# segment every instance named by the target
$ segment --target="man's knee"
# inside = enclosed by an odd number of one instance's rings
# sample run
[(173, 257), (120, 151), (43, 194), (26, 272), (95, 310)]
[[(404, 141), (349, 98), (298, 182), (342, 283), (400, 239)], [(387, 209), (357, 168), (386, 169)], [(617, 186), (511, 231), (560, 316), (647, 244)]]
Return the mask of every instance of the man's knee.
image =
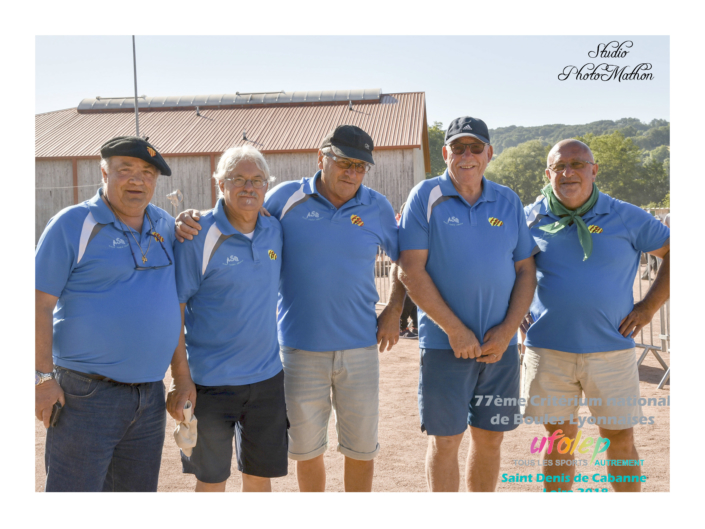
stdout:
[(499, 449), (503, 440), (504, 432), (497, 432), (474, 427), (471, 426), (470, 428), (474, 449)]
[(549, 436), (555, 433), (560, 429), (563, 436), (573, 439), (577, 437), (578, 425), (572, 424), (544, 424), (545, 428)]
[(634, 447), (634, 437), (633, 428), (630, 428), (622, 430), (611, 430), (600, 428), (600, 435), (610, 441), (610, 444), (608, 448), (609, 451), (631, 451)]
[(458, 434), (451, 436), (439, 436), (429, 435), (429, 445), (434, 452), (443, 453), (443, 454), (448, 453), (457, 452), (458, 450), (464, 434)]

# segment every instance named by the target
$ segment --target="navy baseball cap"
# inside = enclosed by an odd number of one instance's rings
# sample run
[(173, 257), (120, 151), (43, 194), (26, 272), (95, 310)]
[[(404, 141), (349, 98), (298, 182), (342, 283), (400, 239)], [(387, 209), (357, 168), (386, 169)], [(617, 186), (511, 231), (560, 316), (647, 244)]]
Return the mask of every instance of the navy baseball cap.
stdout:
[(320, 148), (330, 147), (335, 154), (339, 156), (364, 161), (374, 165), (374, 161), (371, 153), (374, 148), (372, 138), (364, 131), (358, 127), (350, 125), (342, 125), (337, 127), (326, 136), (322, 143)]
[(450, 123), (445, 135), (445, 144), (448, 145), (454, 140), (461, 137), (474, 137), (486, 143), (490, 143), (489, 131), (485, 122), (480, 119), (467, 116), (457, 118)]
[(170, 176), (172, 171), (156, 148), (145, 140), (141, 138), (133, 136), (123, 136), (111, 139), (102, 145), (100, 149), (101, 157), (105, 159), (114, 156), (126, 156), (141, 159), (153, 165), (159, 170), (162, 175)]

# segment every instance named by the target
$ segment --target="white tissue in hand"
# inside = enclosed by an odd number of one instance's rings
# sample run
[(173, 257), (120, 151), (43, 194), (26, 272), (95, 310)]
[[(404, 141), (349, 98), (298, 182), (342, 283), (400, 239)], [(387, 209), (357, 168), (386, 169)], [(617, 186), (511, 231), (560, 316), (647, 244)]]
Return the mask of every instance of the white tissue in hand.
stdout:
[(197, 418), (193, 414), (191, 401), (187, 401), (183, 409), (184, 420), (178, 423), (174, 431), (174, 438), (177, 445), (187, 457), (191, 456), (193, 447), (196, 446), (197, 438)]

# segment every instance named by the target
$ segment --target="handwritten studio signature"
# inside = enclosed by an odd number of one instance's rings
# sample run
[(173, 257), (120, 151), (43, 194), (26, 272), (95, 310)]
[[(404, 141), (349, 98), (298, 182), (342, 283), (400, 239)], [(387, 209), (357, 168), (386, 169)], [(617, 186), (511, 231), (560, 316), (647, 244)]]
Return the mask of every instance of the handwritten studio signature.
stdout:
[[(606, 82), (612, 80), (621, 81), (637, 81), (654, 80), (654, 75), (649, 71), (653, 68), (651, 63), (640, 63), (635, 66), (611, 64), (606, 62), (599, 63), (589, 62), (580, 67), (573, 65), (567, 65), (557, 77), (559, 81), (566, 81), (572, 77), (576, 80), (584, 81), (585, 80)], [(630, 53), (634, 41), (628, 40), (621, 42), (615, 40), (605, 43), (599, 43), (596, 49), (587, 53), (590, 58), (608, 59), (612, 58), (623, 59)]]

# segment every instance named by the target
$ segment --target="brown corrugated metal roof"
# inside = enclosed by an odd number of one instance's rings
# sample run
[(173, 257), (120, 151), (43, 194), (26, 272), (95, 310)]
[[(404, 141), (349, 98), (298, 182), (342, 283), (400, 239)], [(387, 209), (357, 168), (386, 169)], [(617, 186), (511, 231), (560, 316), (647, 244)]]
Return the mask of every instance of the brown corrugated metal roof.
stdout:
[[(243, 144), (242, 133), (246, 131), (248, 140), (265, 153), (317, 150), (326, 133), (342, 123), (359, 126), (371, 135), (377, 148), (409, 148), (423, 146), (423, 135), (427, 134), (425, 120), (425, 93), (411, 93), (383, 94), (378, 102), (354, 104), (351, 112), (346, 104), (285, 106), (248, 108), (202, 109), (200, 118), (193, 110), (156, 111), (140, 113), (140, 134), (147, 137), (165, 155), (178, 154), (219, 153), (231, 147)], [(114, 136), (135, 135), (134, 113), (103, 113), (79, 114), (76, 108), (35, 115), (35, 157), (43, 158), (98, 156), (100, 145)]]

